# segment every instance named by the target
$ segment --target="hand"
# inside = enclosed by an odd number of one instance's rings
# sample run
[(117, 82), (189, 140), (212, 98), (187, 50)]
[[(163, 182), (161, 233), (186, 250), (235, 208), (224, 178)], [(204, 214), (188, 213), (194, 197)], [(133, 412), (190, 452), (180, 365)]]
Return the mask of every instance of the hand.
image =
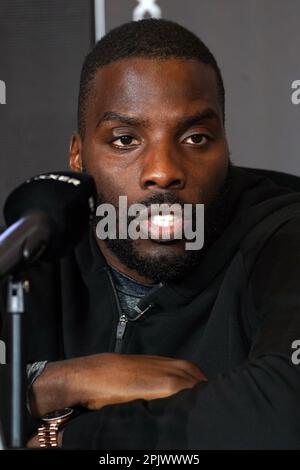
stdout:
[(114, 353), (104, 353), (52, 363), (48, 363), (45, 370), (33, 385), (31, 396), (31, 407), (34, 415), (39, 416), (55, 409), (71, 406), (81, 406), (95, 411), (106, 405), (131, 401), (137, 399), (150, 400), (169, 396), (183, 389), (192, 387), (199, 381), (207, 380), (205, 376), (197, 366), (188, 361), (158, 356), (136, 355), (122, 355)]

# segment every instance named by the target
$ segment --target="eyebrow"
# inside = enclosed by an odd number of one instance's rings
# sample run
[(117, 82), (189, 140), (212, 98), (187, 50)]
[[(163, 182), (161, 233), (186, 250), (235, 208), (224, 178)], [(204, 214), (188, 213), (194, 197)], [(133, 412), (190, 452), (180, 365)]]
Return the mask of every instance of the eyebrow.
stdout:
[(183, 118), (178, 121), (177, 126), (178, 130), (181, 131), (185, 129), (187, 129), (195, 125), (201, 124), (204, 121), (214, 120), (220, 122), (220, 118), (216, 111), (211, 108), (207, 108), (202, 111), (193, 115), (189, 116)]
[(104, 112), (97, 122), (96, 128), (100, 126), (103, 122), (116, 121), (118, 121), (130, 126), (139, 127), (147, 127), (147, 122), (144, 120), (124, 115), (121, 114), (113, 111), (106, 111), (108, 112)]
[[(207, 120), (214, 120), (221, 121), (217, 113), (214, 109), (210, 108), (206, 108), (206, 109), (193, 115), (184, 117), (177, 122), (176, 126), (179, 130), (186, 129)], [(125, 115), (112, 111), (105, 111), (101, 116), (97, 122), (96, 127), (97, 128), (104, 122), (114, 121), (118, 121), (130, 126), (137, 127), (150, 127), (146, 120), (141, 119)]]

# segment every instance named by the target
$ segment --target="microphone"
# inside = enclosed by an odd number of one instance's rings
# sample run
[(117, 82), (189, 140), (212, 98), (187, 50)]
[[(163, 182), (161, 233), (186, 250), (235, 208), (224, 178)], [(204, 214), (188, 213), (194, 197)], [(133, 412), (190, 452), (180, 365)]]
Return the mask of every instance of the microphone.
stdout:
[(79, 242), (94, 216), (97, 191), (93, 178), (85, 173), (65, 172), (56, 172), (54, 173), (46, 173), (32, 177), (13, 191), (8, 197), (4, 206), (4, 215), (8, 228), (0, 237), (0, 278), (39, 259), (46, 261), (58, 259)]

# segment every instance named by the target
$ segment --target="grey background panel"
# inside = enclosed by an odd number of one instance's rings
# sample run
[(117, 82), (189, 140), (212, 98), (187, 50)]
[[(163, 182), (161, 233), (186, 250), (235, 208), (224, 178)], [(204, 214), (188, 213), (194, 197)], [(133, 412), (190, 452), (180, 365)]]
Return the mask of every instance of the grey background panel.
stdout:
[(93, 19), (91, 2), (83, 0), (0, 0), (0, 79), (5, 81), (7, 93), (6, 104), (0, 106), (0, 207), (12, 188), (29, 176), (44, 171), (67, 168), (67, 159), (70, 133), (76, 128), (76, 114), (79, 77), (82, 62), (92, 43)]

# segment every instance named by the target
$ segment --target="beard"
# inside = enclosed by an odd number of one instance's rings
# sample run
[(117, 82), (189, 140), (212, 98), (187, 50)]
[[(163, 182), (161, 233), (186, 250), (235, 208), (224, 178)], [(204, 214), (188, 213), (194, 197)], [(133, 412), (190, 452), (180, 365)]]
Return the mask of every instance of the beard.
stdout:
[[(139, 275), (151, 280), (155, 283), (165, 283), (171, 281), (178, 280), (184, 277), (197, 267), (215, 240), (219, 237), (223, 230), (226, 223), (226, 211), (228, 196), (231, 184), (231, 171), (232, 163), (229, 161), (228, 171), (224, 182), (220, 190), (213, 200), (204, 206), (204, 246), (199, 250), (186, 250), (180, 254), (176, 253), (156, 254), (143, 254), (138, 251), (136, 245), (136, 241), (129, 238), (125, 239), (115, 239), (107, 238), (103, 241), (112, 253), (128, 268), (136, 271)], [(152, 204), (178, 204), (183, 208), (184, 202), (170, 191), (163, 194), (154, 194), (140, 203), (148, 207)], [(98, 194), (97, 206), (106, 203), (110, 203), (102, 192)], [(195, 217), (195, 209), (193, 206), (192, 219), (192, 225), (194, 229), (196, 224)], [(135, 217), (127, 217), (127, 227), (133, 219)], [(171, 240), (168, 244), (177, 243)], [(99, 217), (95, 221), (95, 225), (98, 223)], [(160, 243), (158, 240), (152, 243)], [(119, 209), (116, 207), (117, 215)]]

